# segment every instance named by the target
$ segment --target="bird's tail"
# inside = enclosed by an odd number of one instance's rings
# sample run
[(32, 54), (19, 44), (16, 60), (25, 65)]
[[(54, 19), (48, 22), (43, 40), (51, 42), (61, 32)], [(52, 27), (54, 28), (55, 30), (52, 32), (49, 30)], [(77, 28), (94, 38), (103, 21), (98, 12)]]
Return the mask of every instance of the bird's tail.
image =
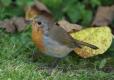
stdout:
[(82, 41), (76, 40), (76, 45), (77, 43), (81, 45), (79, 46), (85, 46), (89, 47), (93, 49), (98, 49), (98, 47), (94, 45), (87, 43)]

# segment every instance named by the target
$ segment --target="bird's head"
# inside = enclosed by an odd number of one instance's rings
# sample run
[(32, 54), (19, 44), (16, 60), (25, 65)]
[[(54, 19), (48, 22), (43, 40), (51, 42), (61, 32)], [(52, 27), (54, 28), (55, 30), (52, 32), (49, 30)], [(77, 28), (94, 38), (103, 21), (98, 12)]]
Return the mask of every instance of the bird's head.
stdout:
[(32, 28), (36, 30), (42, 30), (44, 34), (48, 34), (48, 31), (51, 25), (49, 24), (51, 24), (49, 19), (43, 16), (36, 16), (38, 17), (34, 17), (32, 23)]

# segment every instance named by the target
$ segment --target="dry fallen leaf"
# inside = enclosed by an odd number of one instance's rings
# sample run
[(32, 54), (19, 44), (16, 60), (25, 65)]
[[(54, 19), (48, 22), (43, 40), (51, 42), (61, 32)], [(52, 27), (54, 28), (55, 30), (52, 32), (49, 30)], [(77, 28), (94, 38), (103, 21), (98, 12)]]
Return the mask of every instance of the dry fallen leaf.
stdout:
[(102, 6), (98, 8), (96, 14), (96, 15), (93, 21), (92, 25), (99, 26), (103, 26), (110, 25), (111, 24), (114, 17), (114, 6)]
[(27, 7), (26, 12), (26, 19), (29, 20), (36, 16), (41, 15), (43, 15), (47, 17), (52, 18), (52, 15), (50, 10), (42, 3), (37, 0), (35, 0), (34, 4), (30, 6)]
[(0, 21), (0, 28), (4, 28), (7, 32), (15, 32), (15, 26), (13, 25), (13, 21), (8, 19), (3, 20), (5, 21)]
[(96, 50), (85, 46), (81, 48), (76, 48), (74, 51), (80, 56), (84, 58), (86, 58), (101, 54), (103, 54), (110, 46), (112, 42), (112, 38), (113, 38), (110, 28), (106, 26), (101, 26), (103, 27), (89, 28), (76, 32), (77, 33), (71, 33), (71, 36), (75, 39), (76, 39), (89, 43), (94, 45), (98, 47), (99, 49)]
[(19, 31), (19, 32), (24, 30), (27, 24), (24, 18), (22, 17), (14, 17), (10, 19), (5, 19), (4, 21), (0, 21), (0, 28), (4, 28), (6, 31), (7, 32), (13, 32), (11, 33), (18, 31)]
[(82, 29), (82, 26), (81, 26), (77, 24), (72, 24), (67, 21), (63, 19), (63, 20), (58, 21), (57, 24), (68, 32), (71, 32), (69, 33), (76, 31), (78, 31)]
[(24, 18), (22, 17), (13, 17), (12, 19), (13, 23), (15, 26), (17, 30), (18, 32), (19, 30), (19, 32), (24, 30), (27, 24)]
[(25, 16), (26, 20), (30, 20), (34, 17), (38, 15), (38, 11), (37, 11), (36, 7), (34, 7), (28, 6), (26, 11), (26, 15)]

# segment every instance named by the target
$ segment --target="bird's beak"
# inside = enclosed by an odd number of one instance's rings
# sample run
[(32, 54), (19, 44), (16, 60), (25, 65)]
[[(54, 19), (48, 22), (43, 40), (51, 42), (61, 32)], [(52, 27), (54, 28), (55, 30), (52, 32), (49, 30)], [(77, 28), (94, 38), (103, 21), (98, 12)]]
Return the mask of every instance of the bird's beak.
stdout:
[(25, 22), (28, 24), (30, 24), (34, 21), (32, 20), (25, 20)]

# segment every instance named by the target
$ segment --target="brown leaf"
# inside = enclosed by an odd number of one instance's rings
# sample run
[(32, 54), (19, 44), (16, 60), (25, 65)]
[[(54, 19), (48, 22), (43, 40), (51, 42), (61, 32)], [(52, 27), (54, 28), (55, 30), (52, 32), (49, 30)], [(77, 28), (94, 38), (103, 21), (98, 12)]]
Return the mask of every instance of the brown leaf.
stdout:
[(52, 18), (52, 14), (50, 10), (42, 3), (37, 0), (35, 0), (35, 4), (31, 5), (33, 6), (28, 6), (28, 8), (26, 10), (26, 17), (27, 21), (28, 19), (32, 19), (34, 16), (43, 15), (49, 18)]
[(37, 4), (35, 4), (37, 8), (41, 11), (48, 12), (46, 13), (51, 14), (50, 10), (42, 3), (37, 0), (38, 1), (35, 0), (35, 3)]
[(4, 21), (0, 21), (0, 28), (4, 28), (6, 31), (7, 32), (11, 32), (12, 33), (18, 31), (19, 31), (19, 32), (24, 30), (27, 24), (26, 23), (24, 18), (20, 17), (14, 17), (10, 19), (5, 19)]
[(1, 21), (0, 26), (2, 28), (3, 28), (8, 32), (15, 32), (15, 26), (13, 25), (13, 21), (7, 19), (3, 21)]
[(110, 25), (114, 16), (114, 6), (102, 6), (98, 8), (96, 14), (96, 15), (93, 21), (92, 25), (99, 26), (103, 26)]
[(33, 7), (29, 6), (29, 8), (28, 6), (25, 13), (27, 14), (25, 16), (26, 20), (31, 20), (31, 19), (39, 14), (35, 7)]
[(81, 30), (82, 28), (83, 27), (77, 24), (72, 24), (65, 20), (60, 20), (60, 22), (59, 20), (57, 24), (61, 26), (63, 28), (68, 32), (72, 33), (72, 32)]
[(22, 17), (13, 17), (12, 20), (14, 24), (17, 29), (18, 32), (19, 30), (19, 32), (24, 30), (27, 24), (26, 23), (24, 18)]

